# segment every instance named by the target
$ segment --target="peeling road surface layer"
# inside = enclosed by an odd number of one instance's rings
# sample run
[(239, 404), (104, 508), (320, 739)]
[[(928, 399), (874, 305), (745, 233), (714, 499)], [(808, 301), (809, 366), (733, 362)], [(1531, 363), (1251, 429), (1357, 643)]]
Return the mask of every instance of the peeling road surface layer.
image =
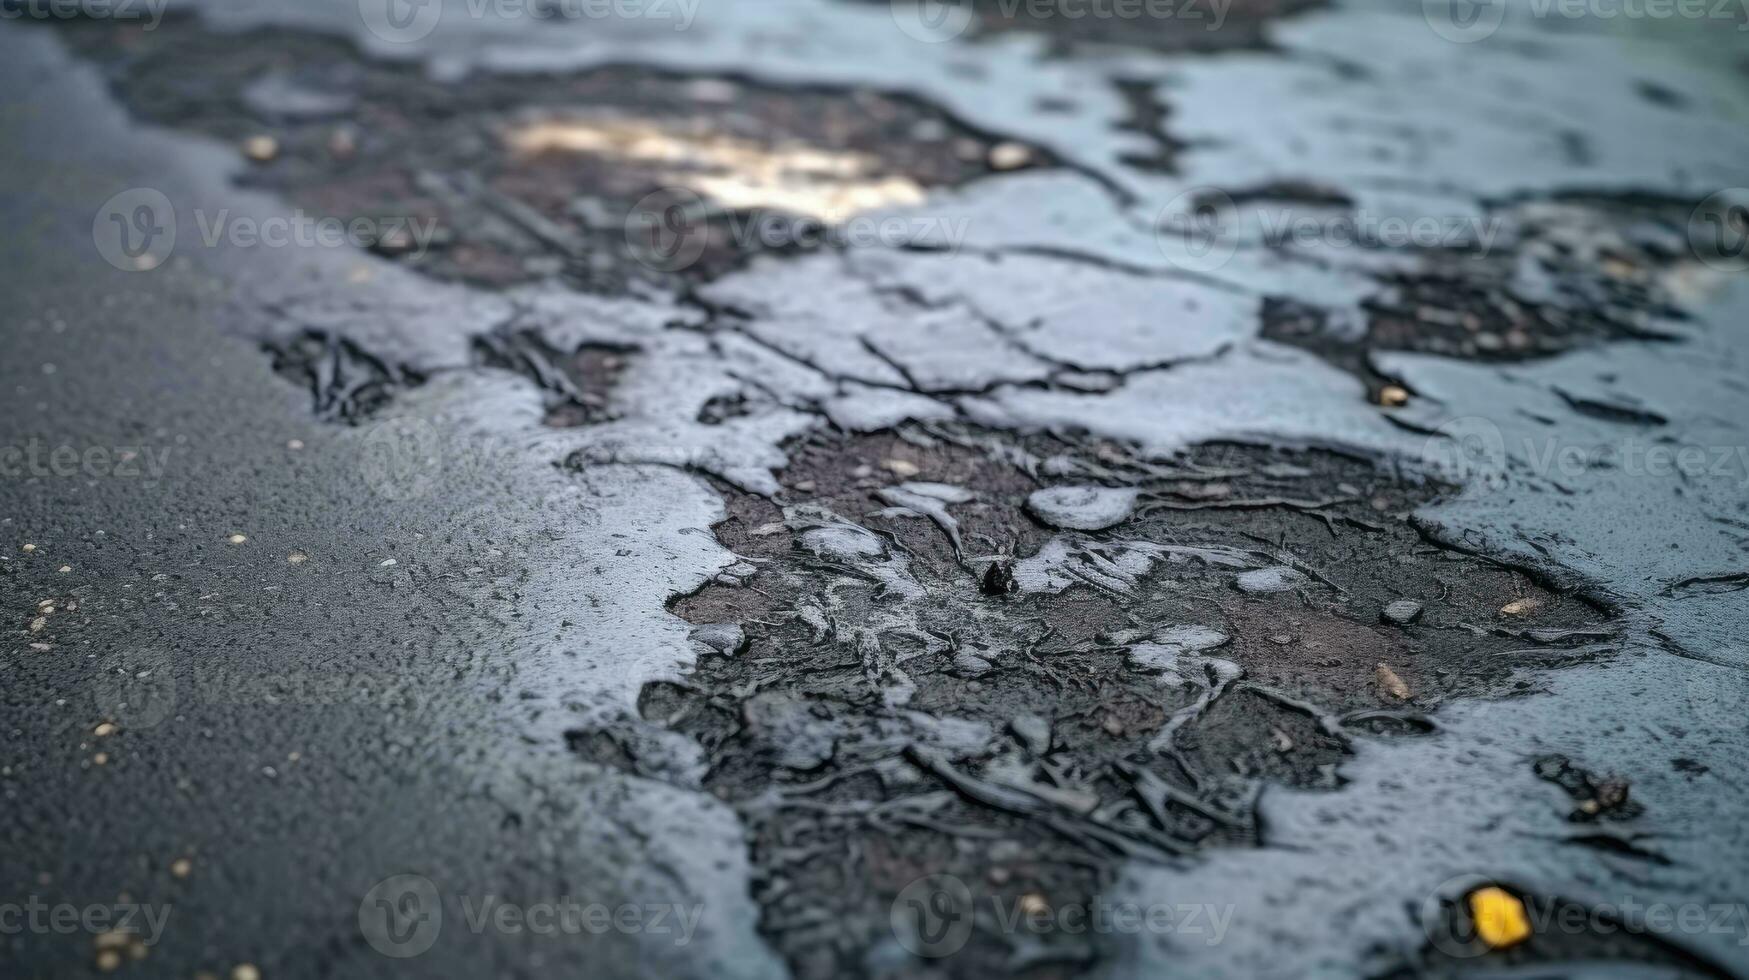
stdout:
[[(618, 20), (434, 3), (405, 23), (373, 1), (175, 3), (164, 21), (0, 22), (5, 357), (0, 357), (0, 730), (0, 975), (808, 977), (1749, 976), (1749, 427), (1748, 68), (1739, 20), (1552, 16), (1512, 6), (1498, 27), (1450, 20), (1444, 4), (1235, 2), (1220, 27), (1172, 17), (1128, 28), (984, 4), (943, 21), (867, 0), (672, 4)], [(294, 216), (361, 222), (370, 235), (274, 242), (246, 233)], [(1521, 942), (1475, 921), (1490, 884), (1531, 927)], [(134, 920), (54, 925), (51, 908), (135, 909)]]

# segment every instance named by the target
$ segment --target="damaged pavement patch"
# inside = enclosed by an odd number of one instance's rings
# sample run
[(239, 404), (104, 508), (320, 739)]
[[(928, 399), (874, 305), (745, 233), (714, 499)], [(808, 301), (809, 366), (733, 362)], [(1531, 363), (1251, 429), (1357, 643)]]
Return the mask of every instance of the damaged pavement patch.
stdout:
[(109, 24), (79, 24), (62, 32), (75, 51), (103, 66), (119, 99), (141, 119), (229, 141), (250, 161), (240, 180), (328, 218), (436, 232), (428, 243), (403, 233), (373, 240), (373, 250), (435, 277), (493, 288), (554, 280), (596, 293), (683, 286), (721, 276), (755, 254), (795, 254), (874, 240), (889, 248), (954, 239), (929, 217), (891, 214), (923, 203), (932, 189), (956, 186), (988, 174), (1055, 165), (1044, 149), (981, 134), (915, 98), (872, 91), (769, 86), (722, 76), (691, 77), (649, 68), (617, 67), (538, 77), (482, 75), (436, 83), (418, 67), (370, 60), (341, 40), (283, 31), (220, 35), (182, 18), (149, 33)]
[[(1539, 627), (1593, 628), (1603, 615), (1581, 598), (1549, 592), (1511, 570), (1427, 544), (1406, 517), (1443, 488), (1400, 483), (1367, 463), (1334, 455), (1210, 445), (1176, 459), (1148, 459), (1121, 445), (1061, 435), (1020, 438), (953, 426), (913, 427), (866, 436), (811, 435), (790, 446), (781, 492), (769, 499), (720, 485), (730, 516), (715, 530), (744, 568), (672, 603), (693, 624), (698, 663), (687, 674), (646, 685), (638, 704), (648, 733), (636, 740), (578, 731), (572, 744), (589, 762), (672, 779), (664, 738), (679, 733), (704, 750), (703, 787), (736, 806), (749, 826), (762, 930), (802, 977), (838, 976), (886, 957), (888, 907), (907, 884), (926, 874), (951, 874), (1009, 902), (1089, 903), (1127, 861), (1168, 863), (1204, 849), (1262, 844), (1255, 803), (1268, 785), (1334, 789), (1354, 740), (1413, 736), (1435, 730), (1437, 705), (1454, 698), (1511, 696), (1524, 688), (1513, 656), (1525, 624), (1499, 611), (1516, 598), (1534, 596)], [(1094, 961), (1099, 953), (1078, 936), (1023, 937), (979, 930), (945, 967), (953, 977)], [(1380, 622), (1385, 610), (1407, 600), (1424, 605), (1421, 618), (1399, 624)], [(992, 568), (1008, 569), (1013, 589), (987, 588)], [(1584, 660), (1610, 655), (1593, 642), (1572, 651)]]

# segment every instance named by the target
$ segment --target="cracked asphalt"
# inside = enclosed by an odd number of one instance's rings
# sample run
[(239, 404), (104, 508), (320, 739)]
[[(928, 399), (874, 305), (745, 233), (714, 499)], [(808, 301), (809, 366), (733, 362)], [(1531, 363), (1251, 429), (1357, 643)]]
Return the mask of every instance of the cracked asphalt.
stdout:
[(1749, 386), (1749, 82), (1740, 11), (1714, 5), (1280, 3), (563, 2), (171, 0), (167, 5), (0, 4), (0, 156), (7, 172), (0, 372), (0, 800), (0, 975), (812, 977), (1749, 976), (1748, 797)]

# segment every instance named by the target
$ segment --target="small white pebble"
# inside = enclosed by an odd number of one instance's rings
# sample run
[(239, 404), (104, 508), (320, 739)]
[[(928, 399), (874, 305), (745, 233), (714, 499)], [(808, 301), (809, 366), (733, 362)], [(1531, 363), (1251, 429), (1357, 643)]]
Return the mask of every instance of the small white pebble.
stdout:
[(996, 144), (989, 152), (988, 162), (992, 169), (1003, 171), (1014, 170), (1028, 165), (1032, 159), (1032, 154), (1029, 148), (1021, 144), (1010, 142)]
[(243, 153), (251, 160), (264, 163), (273, 160), (279, 154), (279, 145), (276, 139), (269, 135), (258, 135), (250, 137), (243, 142), (242, 147)]
[(69, 565), (62, 565), (58, 570), (59, 573), (70, 573), (74, 569)]
[(292, 439), (287, 444), (288, 448), (293, 451), (299, 451), (305, 448), (305, 444), (302, 440)]
[(37, 546), (31, 543), (27, 543), (22, 546), (22, 551), (26, 553), (33, 553), (37, 550)]
[(295, 550), (288, 555), (287, 562), (295, 565), (304, 563), (308, 561), (310, 556), (305, 552), (301, 550)]
[(264, 766), (262, 769), (262, 774), (268, 778), (276, 778), (278, 774), (277, 770), (271, 766)]
[(392, 567), (397, 565), (398, 563), (396, 559), (391, 558), (383, 561), (379, 567)]
[(233, 545), (240, 545), (248, 541), (247, 536), (240, 533), (233, 533), (228, 538), (229, 543)]

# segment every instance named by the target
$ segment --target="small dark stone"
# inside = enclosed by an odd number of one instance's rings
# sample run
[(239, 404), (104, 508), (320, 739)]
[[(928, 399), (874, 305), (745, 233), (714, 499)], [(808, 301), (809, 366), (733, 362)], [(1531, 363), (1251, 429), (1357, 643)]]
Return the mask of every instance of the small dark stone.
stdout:
[(981, 582), (981, 589), (984, 594), (992, 596), (1005, 596), (1017, 591), (1018, 585), (1014, 576), (1014, 562), (1008, 559), (997, 559), (988, 566)]

